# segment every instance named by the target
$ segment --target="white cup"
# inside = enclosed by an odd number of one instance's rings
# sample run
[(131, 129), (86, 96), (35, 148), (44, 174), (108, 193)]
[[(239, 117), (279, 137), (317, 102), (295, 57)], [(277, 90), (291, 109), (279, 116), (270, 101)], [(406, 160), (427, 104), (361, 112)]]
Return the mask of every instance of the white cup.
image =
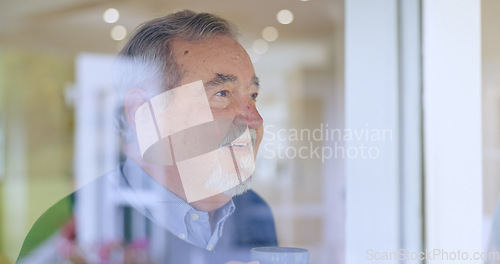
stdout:
[(258, 260), (262, 264), (309, 264), (309, 254), (308, 250), (299, 248), (281, 247), (259, 247), (251, 249), (251, 260)]

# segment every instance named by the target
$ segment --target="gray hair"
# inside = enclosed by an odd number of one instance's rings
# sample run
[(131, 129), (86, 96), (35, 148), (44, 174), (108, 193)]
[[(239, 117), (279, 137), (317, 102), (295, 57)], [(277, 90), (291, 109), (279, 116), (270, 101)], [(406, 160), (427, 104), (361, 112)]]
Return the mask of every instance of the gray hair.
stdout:
[(190, 10), (184, 10), (166, 16), (149, 21), (141, 25), (134, 33), (120, 52), (118, 58), (118, 74), (115, 78), (117, 89), (117, 104), (115, 115), (120, 136), (124, 142), (129, 142), (135, 134), (129, 127), (124, 111), (124, 94), (131, 88), (139, 88), (144, 90), (149, 97), (171, 89), (177, 87), (183, 75), (182, 70), (176, 62), (171, 49), (171, 41), (175, 39), (193, 42), (205, 40), (215, 35), (226, 35), (236, 39), (238, 35), (237, 29), (229, 22), (217, 16), (206, 13), (196, 13)]

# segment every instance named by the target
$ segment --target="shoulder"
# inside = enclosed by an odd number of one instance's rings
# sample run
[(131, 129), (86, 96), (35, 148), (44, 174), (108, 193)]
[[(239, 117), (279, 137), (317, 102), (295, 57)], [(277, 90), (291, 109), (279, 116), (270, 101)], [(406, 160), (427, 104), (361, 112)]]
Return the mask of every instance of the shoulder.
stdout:
[(252, 247), (261, 246), (277, 246), (277, 239), (273, 215), (271, 209), (264, 199), (252, 190), (246, 191), (246, 193), (232, 198), (235, 205), (234, 217), (230, 217), (231, 222), (230, 227), (238, 237), (235, 239), (234, 243), (238, 245), (251, 245)]
[(263, 198), (254, 191), (252, 190), (248, 190), (248, 191), (241, 195), (234, 197), (233, 200), (235, 204), (238, 203), (250, 203), (254, 204), (265, 205), (267, 206), (267, 204)]
[(54, 234), (61, 230), (61, 228), (71, 222), (73, 214), (74, 192), (60, 200), (41, 215), (30, 230), (23, 243), (18, 260), (28, 255), (42, 245), (47, 243)]
[(108, 184), (120, 170), (115, 170), (93, 180), (74, 192), (62, 198), (43, 213), (32, 226), (23, 243), (18, 257), (18, 261), (27, 256), (35, 252), (35, 250), (44, 246), (52, 247), (48, 244), (54, 243), (53, 237), (58, 233), (63, 232), (65, 236), (72, 236), (74, 227), (73, 214), (74, 216), (75, 201), (82, 194)]
[(235, 213), (237, 217), (246, 219), (254, 221), (263, 221), (273, 223), (274, 221), (273, 215), (270, 207), (267, 203), (262, 197), (252, 190), (250, 190), (245, 193), (239, 196), (233, 197), (233, 201), (235, 205)]

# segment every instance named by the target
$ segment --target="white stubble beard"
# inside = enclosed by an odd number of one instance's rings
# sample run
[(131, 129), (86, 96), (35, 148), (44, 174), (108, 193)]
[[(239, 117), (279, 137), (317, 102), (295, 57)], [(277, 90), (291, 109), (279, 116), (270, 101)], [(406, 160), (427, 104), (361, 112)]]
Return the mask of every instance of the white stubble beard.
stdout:
[(236, 162), (240, 175), (250, 175), (240, 183), (238, 176), (224, 168), (222, 161), (224, 160), (223, 147), (218, 149), (218, 158), (211, 175), (204, 184), (204, 187), (229, 196), (233, 197), (244, 193), (251, 188), (251, 184), (253, 180), (255, 165), (253, 149), (256, 139), (256, 131), (253, 129), (249, 129), (252, 145), (249, 155), (241, 156), (235, 155)]

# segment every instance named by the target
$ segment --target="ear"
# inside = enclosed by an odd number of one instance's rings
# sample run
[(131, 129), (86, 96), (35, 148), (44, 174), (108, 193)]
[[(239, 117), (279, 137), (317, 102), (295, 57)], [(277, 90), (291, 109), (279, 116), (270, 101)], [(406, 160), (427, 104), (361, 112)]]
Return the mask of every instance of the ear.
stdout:
[(130, 128), (131, 128), (135, 131), (136, 131), (135, 120), (135, 113), (138, 108), (142, 105), (147, 102), (148, 98), (143, 90), (138, 88), (131, 88), (133, 89), (129, 89), (125, 95), (124, 100), (124, 109), (126, 117), (127, 122)]

